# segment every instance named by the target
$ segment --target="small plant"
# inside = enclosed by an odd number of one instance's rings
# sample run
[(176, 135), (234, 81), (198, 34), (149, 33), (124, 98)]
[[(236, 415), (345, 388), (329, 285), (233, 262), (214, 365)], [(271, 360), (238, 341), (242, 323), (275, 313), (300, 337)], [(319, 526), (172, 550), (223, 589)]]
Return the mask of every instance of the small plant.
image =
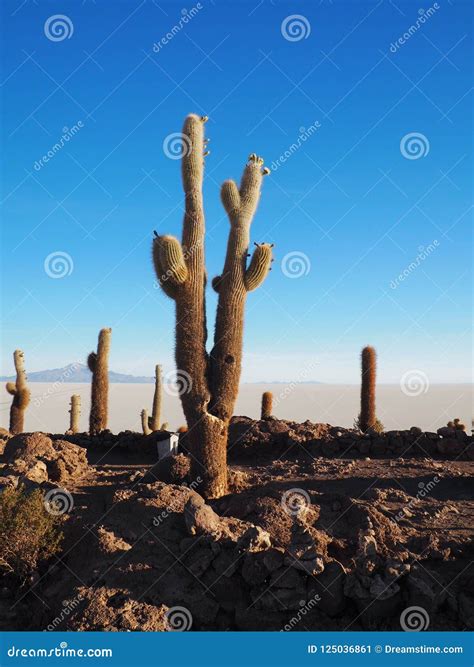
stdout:
[(14, 362), (16, 373), (16, 382), (7, 382), (6, 389), (9, 394), (13, 396), (13, 399), (10, 410), (10, 433), (15, 434), (23, 433), (24, 427), (24, 418), (26, 409), (30, 402), (30, 392), (27, 385), (27, 380), (24, 365), (24, 353), (20, 350), (15, 350), (14, 355)]
[(91, 352), (88, 357), (87, 362), (92, 375), (91, 405), (90, 412), (90, 435), (96, 435), (107, 428), (108, 412), (108, 389), (109, 385), (108, 370), (108, 359), (110, 348), (111, 328), (105, 328), (100, 331), (99, 335), (97, 352)]
[(23, 582), (36, 570), (41, 563), (59, 551), (63, 535), (59, 528), (62, 518), (51, 514), (46, 509), (42, 492), (38, 489), (27, 495), (23, 487), (7, 487), (0, 495), (0, 570), (15, 575)]
[(141, 421), (143, 434), (146, 436), (151, 434), (151, 429), (149, 425), (150, 417), (149, 419), (148, 413), (146, 409), (142, 409), (141, 414)]
[(457, 430), (466, 431), (466, 427), (465, 424), (461, 423), (460, 419), (456, 417), (453, 421), (449, 421), (447, 424), (448, 427)]
[(273, 406), (273, 395), (271, 391), (267, 391), (262, 394), (261, 411), (261, 420), (268, 419), (272, 416)]
[(79, 420), (81, 412), (81, 399), (80, 395), (72, 395), (71, 397), (69, 415), (70, 413), (70, 422), (69, 433), (74, 434), (79, 432)]
[[(383, 424), (377, 417), (375, 421), (375, 423), (369, 428), (373, 431), (377, 433), (383, 433), (385, 429)], [(357, 419), (354, 420), (354, 428), (355, 428), (362, 431), (363, 430), (360, 425), (360, 414)]]

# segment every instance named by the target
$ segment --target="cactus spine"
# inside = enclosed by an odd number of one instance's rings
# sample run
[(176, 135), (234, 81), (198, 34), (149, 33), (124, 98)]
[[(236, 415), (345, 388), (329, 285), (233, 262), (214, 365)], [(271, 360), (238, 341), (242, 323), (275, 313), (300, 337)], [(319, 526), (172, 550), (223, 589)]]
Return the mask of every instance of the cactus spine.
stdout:
[(263, 160), (252, 154), (244, 170), (240, 189), (234, 181), (225, 181), (221, 190), (221, 198), (230, 222), (230, 230), (223, 273), (214, 283), (219, 295), (213, 348), (209, 355), (206, 350), (207, 333), (205, 303), (206, 274), (204, 252), (205, 223), (202, 192), (205, 144), (204, 137), (204, 122), (208, 119), (191, 114), (185, 120), (183, 130), (185, 148), (182, 161), (182, 177), (185, 196), (185, 212), (181, 245), (175, 237), (155, 235), (153, 246), (153, 259), (157, 277), (165, 293), (176, 301), (176, 364), (183, 377), (188, 378), (181, 399), (189, 430), (187, 435), (192, 452), (193, 478), (200, 481), (200, 491), (208, 498), (220, 497), (227, 492), (227, 429), (237, 396), (241, 367), (244, 307), (248, 291), (257, 287), (263, 282), (270, 268), (272, 247), (268, 244), (258, 246), (248, 267), (247, 262), (250, 226), (259, 200), (263, 173), (262, 168)]
[(81, 399), (80, 395), (72, 395), (71, 397), (69, 415), (70, 413), (70, 425), (69, 432), (74, 434), (79, 432), (79, 422), (81, 411)]
[(23, 433), (24, 427), (24, 418), (26, 409), (30, 402), (30, 392), (27, 385), (27, 381), (24, 363), (24, 353), (20, 350), (15, 350), (14, 355), (14, 362), (16, 373), (16, 382), (7, 382), (6, 389), (13, 397), (10, 412), (10, 433), (15, 434)]
[(363, 347), (361, 355), (361, 370), (362, 374), (361, 383), (361, 407), (359, 421), (360, 430), (364, 432), (369, 428), (375, 426), (376, 422), (375, 394), (376, 378), (376, 352), (374, 348), (370, 346)]
[(273, 396), (272, 392), (268, 391), (262, 394), (261, 411), (261, 418), (262, 420), (270, 418), (272, 416), (273, 406)]
[(103, 328), (99, 334), (97, 352), (91, 352), (88, 357), (87, 363), (92, 375), (91, 403), (90, 414), (90, 435), (96, 435), (107, 428), (108, 410), (108, 390), (109, 386), (108, 369), (108, 360), (110, 348), (111, 332), (111, 328)]

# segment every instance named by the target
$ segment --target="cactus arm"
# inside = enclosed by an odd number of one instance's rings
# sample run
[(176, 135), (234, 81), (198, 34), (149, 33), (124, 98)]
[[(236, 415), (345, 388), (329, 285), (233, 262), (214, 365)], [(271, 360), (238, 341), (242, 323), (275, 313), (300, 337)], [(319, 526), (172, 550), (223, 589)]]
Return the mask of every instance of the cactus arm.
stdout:
[(24, 365), (24, 353), (20, 350), (15, 350), (14, 355), (14, 364), (16, 372), (16, 383), (8, 382), (6, 386), (7, 391), (13, 396), (10, 412), (10, 432), (15, 435), (24, 431), (24, 423), (25, 411), (29, 404), (31, 395), (27, 385), (27, 380)]
[(88, 356), (87, 360), (87, 364), (89, 369), (93, 374), (94, 372), (96, 367), (97, 359), (97, 355), (95, 352), (91, 352)]
[[(218, 290), (219, 297), (217, 311), (214, 344), (210, 357), (210, 381), (212, 401), (210, 409), (212, 414), (225, 421), (231, 418), (237, 396), (241, 370), (244, 310), (247, 292), (246, 273), (250, 228), (259, 200), (263, 175), (262, 168), (263, 160), (255, 155), (251, 155), (243, 173), (239, 193), (239, 208), (237, 212), (233, 209), (237, 199), (232, 181), (226, 181), (221, 188), (221, 198), (229, 216), (230, 226), (224, 269), (219, 281)], [(249, 284), (254, 285), (255, 263), (248, 277)]]
[(254, 290), (262, 284), (271, 269), (272, 257), (272, 244), (256, 244), (256, 246), (249, 265), (245, 273), (245, 286), (248, 292)]
[(180, 242), (175, 238), (171, 236), (160, 236), (156, 235), (153, 245), (153, 257), (156, 274), (162, 288), (169, 297), (176, 298), (176, 288), (181, 285), (187, 280), (188, 272)]
[(142, 430), (144, 435), (150, 435), (152, 431), (149, 425), (149, 419), (148, 414), (146, 409), (142, 409), (141, 414), (141, 418)]
[(6, 389), (9, 394), (15, 396), (16, 394), (16, 384), (13, 382), (7, 382), (6, 385)]

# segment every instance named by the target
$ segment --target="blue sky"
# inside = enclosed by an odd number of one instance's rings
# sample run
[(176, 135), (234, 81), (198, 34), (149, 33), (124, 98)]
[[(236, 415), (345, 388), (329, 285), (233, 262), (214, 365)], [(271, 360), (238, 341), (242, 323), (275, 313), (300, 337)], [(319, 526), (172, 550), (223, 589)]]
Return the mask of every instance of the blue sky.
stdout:
[[(174, 306), (156, 287), (150, 256), (152, 229), (181, 236), (183, 202), (179, 160), (169, 158), (162, 146), (171, 133), (180, 132), (184, 116), (190, 112), (210, 115), (206, 131), (211, 140), (204, 189), (208, 234), (206, 252), (210, 276), (221, 271), (229, 226), (219, 199), (219, 186), (227, 177), (239, 178), (249, 153), (257, 152), (271, 165), (287, 150), (289, 155), (264, 182), (261, 202), (252, 227), (252, 240), (275, 243), (275, 266), (264, 286), (248, 297), (243, 381), (303, 379), (330, 382), (358, 382), (360, 348), (369, 343), (378, 349), (380, 382), (398, 382), (407, 371), (420, 370), (433, 382), (471, 382), (472, 122), (472, 4), (455, 0), (423, 5), (434, 10), (399, 48), (391, 47), (423, 15), (416, 3), (399, 1), (213, 2), (187, 3), (186, 10), (195, 14), (158, 51), (152, 47), (181, 22), (183, 3), (128, 0), (3, 1), (2, 74), (2, 373), (12, 372), (11, 352), (22, 347), (30, 372), (85, 359), (103, 325), (113, 327), (112, 369), (123, 372), (151, 375), (155, 362), (173, 368)], [(57, 14), (66, 16), (69, 37), (55, 41), (46, 36), (45, 21)], [(66, 253), (67, 276), (52, 279), (45, 260), (56, 253)], [(79, 129), (49, 162), (34, 166), (75, 124)], [(421, 134), (418, 159), (407, 159), (402, 149), (411, 133)], [(283, 21), (296, 14), (295, 33), (284, 33)], [(216, 296), (209, 290), (209, 321), (214, 319)]]

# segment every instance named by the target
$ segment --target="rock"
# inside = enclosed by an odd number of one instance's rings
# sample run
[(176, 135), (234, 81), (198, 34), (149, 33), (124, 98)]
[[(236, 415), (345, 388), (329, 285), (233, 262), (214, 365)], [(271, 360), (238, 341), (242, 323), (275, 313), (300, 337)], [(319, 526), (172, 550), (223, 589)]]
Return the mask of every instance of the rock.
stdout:
[(302, 575), (297, 570), (292, 568), (283, 567), (273, 572), (270, 579), (269, 585), (276, 588), (287, 588), (291, 589), (303, 586)]
[(458, 599), (458, 609), (459, 617), (462, 623), (470, 630), (474, 629), (474, 597), (464, 592), (460, 592)]
[(410, 433), (415, 436), (419, 436), (423, 433), (422, 429), (416, 426), (412, 426), (410, 429)]
[(270, 534), (258, 526), (251, 525), (239, 539), (237, 543), (237, 550), (247, 551), (251, 553), (255, 553), (271, 548), (271, 541)]
[(338, 561), (333, 561), (326, 564), (324, 571), (316, 577), (312, 577), (308, 579), (308, 586), (307, 599), (317, 599), (320, 608), (329, 616), (332, 617), (338, 616), (344, 609), (346, 605), (346, 598), (344, 592), (344, 586), (346, 575), (344, 567)]
[(190, 535), (209, 535), (215, 537), (216, 539), (220, 536), (221, 532), (220, 518), (204, 500), (199, 494), (193, 491), (184, 508), (184, 517), (187, 530)]
[(443, 437), (450, 437), (455, 435), (455, 429), (447, 426), (437, 429), (437, 434), (442, 436)]
[(223, 576), (227, 578), (231, 577), (236, 572), (237, 568), (240, 563), (238, 554), (234, 550), (224, 549), (216, 556), (212, 564), (212, 565), (218, 576), (219, 577)]
[(40, 457), (45, 457), (51, 459), (55, 458), (55, 452), (51, 438), (40, 432), (35, 432), (31, 433), (25, 433), (19, 434), (11, 438), (7, 443), (4, 453), (4, 458), (6, 462), (12, 462), (18, 459), (22, 459), (27, 461), (36, 459)]
[(265, 551), (263, 561), (265, 566), (270, 573), (282, 566), (284, 561), (284, 553), (282, 549), (272, 548)]
[(162, 481), (169, 484), (181, 484), (187, 480), (189, 476), (191, 464), (190, 458), (182, 454), (168, 456), (159, 461), (146, 472), (142, 479), (143, 484), (153, 483), (158, 480)]
[(36, 461), (27, 471), (20, 479), (20, 483), (24, 482), (25, 478), (30, 481), (40, 484), (44, 482), (48, 481), (48, 473), (46, 465), (43, 461)]
[(309, 529), (296, 520), (292, 532), (292, 541), (288, 548), (288, 555), (285, 559), (285, 564), (312, 575), (317, 575), (324, 571), (324, 565), (323, 554)]
[(407, 588), (409, 595), (409, 606), (419, 606), (424, 608), (429, 614), (433, 614), (446, 599), (447, 595), (446, 588), (444, 591), (442, 585), (435, 580), (439, 578), (438, 572), (435, 579), (425, 569), (416, 563), (412, 567), (407, 579)]
[(247, 553), (244, 558), (241, 573), (244, 580), (252, 587), (263, 583), (268, 576), (268, 571), (264, 565), (263, 560), (263, 552), (256, 553)]

